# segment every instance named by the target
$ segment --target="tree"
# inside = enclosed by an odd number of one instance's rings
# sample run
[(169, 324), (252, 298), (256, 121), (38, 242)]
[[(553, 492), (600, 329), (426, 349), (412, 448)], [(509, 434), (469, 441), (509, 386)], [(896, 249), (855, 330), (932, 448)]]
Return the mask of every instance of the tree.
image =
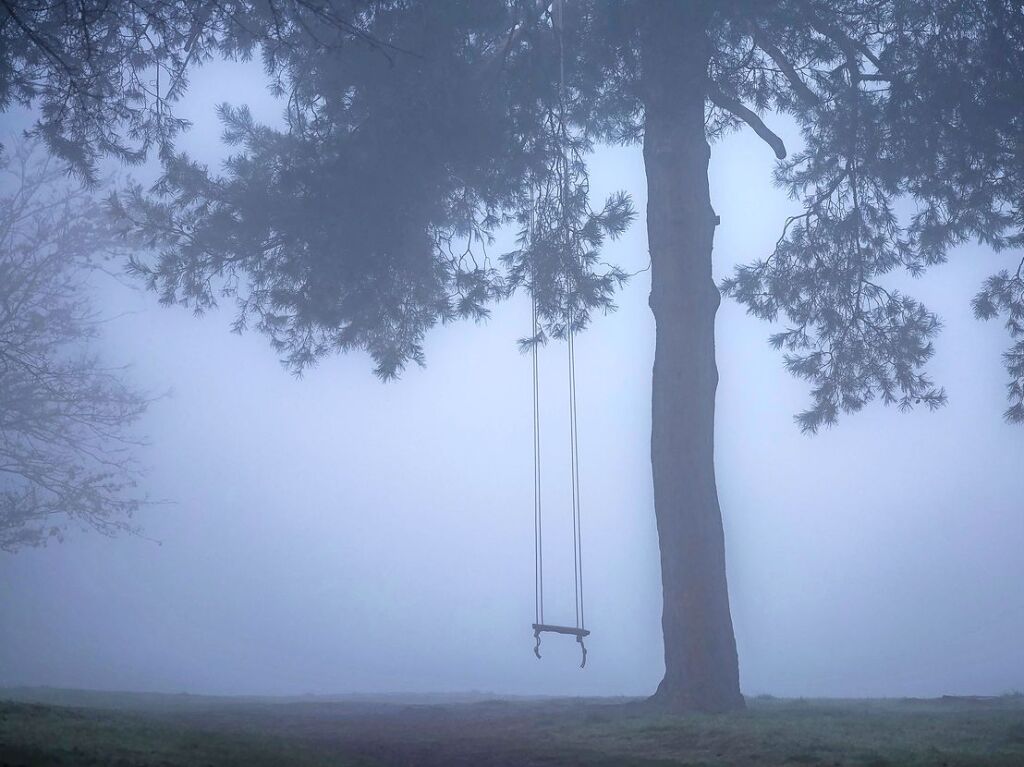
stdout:
[[(882, 282), (895, 269), (917, 274), (943, 261), (952, 246), (974, 238), (998, 248), (1021, 246), (1021, 91), (1024, 16), (1014, 0), (779, 0), (649, 0), (482, 0), (475, 3), (276, 1), (202, 5), (202, 51), (243, 58), (258, 48), (275, 89), (288, 101), (285, 129), (256, 125), (245, 107), (221, 107), (226, 139), (238, 149), (219, 176), (181, 154), (164, 151), (165, 175), (152, 192), (136, 187), (114, 201), (115, 212), (150, 250), (131, 265), (165, 301), (205, 309), (224, 297), (237, 301), (237, 327), (262, 331), (289, 365), (299, 371), (326, 354), (360, 348), (371, 353), (381, 378), (395, 377), (408, 361), (422, 362), (421, 338), (438, 322), (485, 317), (490, 303), (524, 289), (537, 303), (543, 331), (526, 345), (585, 328), (593, 311), (609, 310), (624, 273), (602, 265), (599, 248), (627, 226), (634, 213), (626, 194), (614, 195), (595, 211), (589, 204), (586, 156), (596, 142), (642, 142), (647, 176), (652, 308), (657, 324), (653, 393), (652, 465), (662, 564), (666, 673), (654, 700), (679, 709), (726, 710), (743, 706), (725, 575), (724, 544), (713, 462), (715, 389), (714, 318), (720, 299), (710, 268), (716, 218), (707, 185), (710, 142), (743, 125), (757, 132), (780, 159), (776, 180), (801, 202), (804, 212), (784, 223), (776, 252), (726, 279), (721, 287), (762, 319), (788, 321), (771, 342), (786, 352), (786, 366), (812, 384), (812, 403), (797, 422), (810, 433), (878, 398), (886, 404), (940, 406), (946, 397), (924, 371), (940, 321), (920, 303)], [(1011, 376), (1009, 420), (1022, 420), (1024, 284), (1019, 270), (995, 275), (974, 300), (979, 317), (1004, 314), (1016, 343), (1006, 358)], [(786, 113), (800, 125), (804, 148), (788, 161), (785, 144), (766, 124), (770, 113)], [(521, 227), (520, 246), (494, 264), (480, 247), (508, 223)]]
[[(187, 89), (190, 68), (216, 55), (251, 57), (259, 44), (281, 36), (280, 12), (274, 0), (256, 3), (212, 0), (84, 0), (0, 0), (0, 111), (16, 104), (37, 110), (32, 134), (85, 181), (95, 183), (99, 160), (108, 155), (132, 166), (144, 162), (154, 146), (162, 153), (170, 151), (173, 140), (189, 123), (174, 116), (173, 107)], [(320, 2), (286, 0), (290, 25), (325, 24), (372, 47), (381, 45)]]
[(167, 107), (181, 96), (189, 63), (194, 62), (210, 39), (202, 39), (203, 2), (62, 3), (0, 1), (0, 110), (18, 104), (38, 110), (33, 132), (55, 156), (67, 161), (89, 183), (97, 180), (97, 162), (109, 154), (128, 164), (142, 163), (153, 145), (165, 146), (186, 123), (174, 118)]
[(4, 166), (11, 190), (0, 197), (0, 549), (8, 552), (60, 538), (72, 522), (108, 534), (135, 530), (130, 519), (142, 502), (135, 492), (139, 471), (133, 455), (134, 441), (128, 428), (145, 411), (147, 400), (124, 383), (120, 370), (104, 367), (96, 355), (88, 352), (88, 342), (98, 333), (97, 318), (89, 303), (86, 279), (96, 250), (105, 239), (101, 216), (87, 194), (63, 181), (63, 169), (22, 144)]

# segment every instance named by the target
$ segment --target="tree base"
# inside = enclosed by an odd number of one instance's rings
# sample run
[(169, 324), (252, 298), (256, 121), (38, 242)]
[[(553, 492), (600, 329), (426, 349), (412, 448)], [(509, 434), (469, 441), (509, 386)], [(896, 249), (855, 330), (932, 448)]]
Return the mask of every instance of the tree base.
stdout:
[(657, 691), (651, 696), (643, 701), (642, 705), (653, 710), (669, 713), (728, 713), (746, 710), (745, 700), (741, 693), (724, 690), (720, 691), (688, 691), (672, 684), (667, 684), (667, 678), (661, 682)]

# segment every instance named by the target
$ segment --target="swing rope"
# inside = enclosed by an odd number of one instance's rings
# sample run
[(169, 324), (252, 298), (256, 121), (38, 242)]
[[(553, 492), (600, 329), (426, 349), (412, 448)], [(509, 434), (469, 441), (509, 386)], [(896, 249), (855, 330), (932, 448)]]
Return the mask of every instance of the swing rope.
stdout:
[[(570, 423), (570, 437), (574, 562), (574, 580), (576, 608), (576, 628), (584, 629), (583, 616), (582, 550), (581, 541), (579, 474), (578, 429), (576, 398), (574, 331), (572, 311), (573, 303), (573, 292), (567, 271), (567, 332)], [(563, 167), (563, 177), (560, 185), (561, 209), (565, 212), (566, 186), (569, 176), (568, 159), (565, 153), (565, 60), (564, 37), (564, 0), (555, 0), (555, 8), (558, 16), (559, 76), (558, 92), (559, 102), (559, 126), (563, 141), (560, 154)]]
[(568, 334), (570, 426), (572, 499), (573, 511), (574, 578), (576, 601), (576, 628), (584, 629), (584, 606), (582, 554), (581, 518), (579, 468), (578, 427), (576, 395), (575, 354), (573, 332), (570, 326)]
[[(535, 640), (534, 654), (539, 658), (541, 632), (550, 632), (575, 636), (582, 653), (581, 668), (586, 665), (587, 651), (583, 639), (591, 633), (585, 629), (582, 552), (577, 401), (573, 304), (575, 287), (571, 271), (567, 270), (565, 280), (565, 333), (567, 344), (568, 372), (571, 504), (572, 502), (575, 627), (546, 624), (544, 620), (541, 464), (538, 345), (541, 331), (535, 291), (536, 271), (532, 276), (532, 331), (534, 474), (535, 571), (535, 621), (533, 625)], [(562, 0), (555, 0), (554, 8), (556, 15), (555, 23), (559, 48), (559, 130), (562, 141), (562, 151), (558, 159), (559, 191), (559, 206), (565, 220), (566, 214), (566, 187), (570, 173), (569, 160), (565, 153), (566, 135), (564, 88), (565, 77)], [(531, 188), (531, 210), (529, 222), (529, 236), (532, 241), (536, 234), (535, 202)], [(568, 229), (569, 221), (563, 220), (561, 225)]]
[[(534, 514), (535, 536), (535, 624), (544, 624), (543, 563), (543, 541), (541, 475), (541, 456), (539, 392), (538, 338), (540, 333), (536, 297), (532, 301), (532, 319), (533, 341), (532, 349), (533, 397), (533, 442), (534, 464)], [(531, 209), (530, 228), (530, 236), (533, 237), (534, 217)]]

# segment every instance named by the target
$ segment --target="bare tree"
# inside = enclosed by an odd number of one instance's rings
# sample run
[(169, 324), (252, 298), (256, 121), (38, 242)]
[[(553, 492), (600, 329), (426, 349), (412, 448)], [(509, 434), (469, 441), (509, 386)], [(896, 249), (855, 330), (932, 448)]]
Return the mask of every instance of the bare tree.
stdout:
[(90, 300), (89, 277), (107, 240), (104, 224), (91, 195), (67, 179), (61, 165), (30, 144), (18, 146), (0, 167), (4, 177), (0, 193), (0, 549), (8, 551), (61, 539), (68, 526), (76, 523), (109, 535), (136, 529), (131, 520), (143, 501), (136, 490), (140, 468), (134, 451), (138, 444), (129, 429), (145, 410), (150, 400), (126, 384), (122, 369), (106, 367), (89, 346), (97, 337), (101, 320)]

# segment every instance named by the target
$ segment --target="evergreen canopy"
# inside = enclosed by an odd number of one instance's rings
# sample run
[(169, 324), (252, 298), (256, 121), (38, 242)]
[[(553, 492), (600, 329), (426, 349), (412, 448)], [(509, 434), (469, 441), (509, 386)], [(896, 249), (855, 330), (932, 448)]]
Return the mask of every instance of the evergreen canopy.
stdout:
[[(0, 10), (0, 101), (42, 105), (39, 130), (51, 148), (87, 177), (103, 153), (138, 161), (150, 145), (160, 145), (166, 173), (154, 190), (131, 189), (115, 207), (154, 254), (133, 263), (163, 299), (205, 309), (227, 295), (238, 301), (238, 328), (253, 324), (297, 371), (334, 350), (367, 349), (383, 377), (395, 376), (409, 360), (422, 361), (422, 338), (437, 322), (486, 316), (490, 304), (523, 287), (536, 297), (546, 335), (563, 336), (568, 321), (582, 329), (593, 311), (612, 309), (615, 290), (628, 275), (601, 262), (601, 244), (625, 230), (634, 215), (628, 196), (620, 193), (592, 208), (587, 183), (586, 155), (597, 142), (637, 142), (644, 132), (639, 37), (645, 4), (616, 0), (496, 0), (368, 2), (258, 0), (58, 4), (5, 0)], [(780, 157), (775, 179), (804, 209), (784, 223), (776, 250), (725, 279), (721, 287), (758, 317), (786, 325), (771, 338), (793, 373), (810, 381), (812, 402), (797, 421), (810, 432), (875, 399), (905, 407), (942, 405), (946, 395), (926, 374), (940, 320), (916, 299), (883, 284), (891, 272), (919, 273), (944, 261), (956, 245), (977, 240), (998, 249), (1024, 246), (1024, 12), (1018, 0), (727, 0), (715, 3), (708, 28), (707, 133), (712, 140), (746, 124)], [(212, 56), (244, 58), (258, 54), (288, 110), (284, 129), (259, 126), (244, 107), (221, 107), (226, 139), (236, 151), (219, 174), (172, 150), (180, 125), (170, 108), (183, 91), (189, 66)], [(1004, 317), (1011, 337), (1008, 420), (1024, 422), (1024, 278), (1020, 264), (987, 280), (973, 302), (978, 317)], [(799, 124), (804, 147), (792, 157), (767, 124), (773, 113), (786, 113)], [(497, 229), (512, 222), (522, 230), (519, 249), (496, 259), (486, 249)]]

